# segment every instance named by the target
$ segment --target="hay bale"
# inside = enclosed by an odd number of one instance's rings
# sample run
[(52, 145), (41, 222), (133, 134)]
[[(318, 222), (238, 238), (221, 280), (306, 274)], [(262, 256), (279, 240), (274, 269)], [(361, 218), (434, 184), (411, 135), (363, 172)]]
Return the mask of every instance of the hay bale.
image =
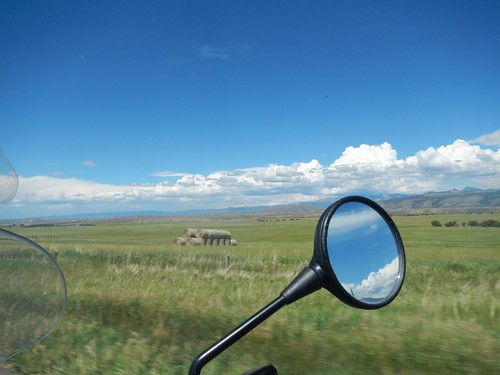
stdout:
[(214, 239), (231, 239), (231, 234), (230, 232), (225, 230), (207, 229), (198, 229), (196, 232), (196, 236), (197, 238)]
[(236, 242), (236, 240), (229, 239), (225, 239), (224, 241), (224, 245), (227, 246), (231, 246), (231, 242), (234, 241)]
[(219, 245), (219, 241), (221, 241), (217, 238), (214, 238), (212, 241), (212, 246), (217, 246)]
[(202, 239), (194, 238), (189, 238), (187, 242), (188, 242), (189, 245), (194, 246), (199, 246), (203, 245), (203, 241)]
[(186, 238), (182, 237), (178, 237), (176, 238), (175, 238), (173, 242), (175, 245), (182, 246), (187, 244), (187, 242)]
[(231, 246), (237, 246), (237, 241), (235, 239), (231, 239), (230, 242)]
[(183, 233), (184, 238), (186, 238), (187, 239), (196, 237), (196, 229), (188, 228), (189, 229), (185, 229)]

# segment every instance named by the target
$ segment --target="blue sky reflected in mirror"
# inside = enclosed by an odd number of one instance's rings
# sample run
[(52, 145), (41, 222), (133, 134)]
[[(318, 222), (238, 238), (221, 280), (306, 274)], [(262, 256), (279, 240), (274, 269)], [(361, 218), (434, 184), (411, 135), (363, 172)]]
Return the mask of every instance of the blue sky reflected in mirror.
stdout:
[(375, 210), (364, 204), (357, 202), (348, 202), (339, 207), (331, 219), (328, 231), (327, 245), (331, 264), (338, 279), (346, 290), (356, 298), (368, 303), (387, 298), (395, 287), (399, 270), (398, 252), (394, 237), (389, 227), (385, 221)]

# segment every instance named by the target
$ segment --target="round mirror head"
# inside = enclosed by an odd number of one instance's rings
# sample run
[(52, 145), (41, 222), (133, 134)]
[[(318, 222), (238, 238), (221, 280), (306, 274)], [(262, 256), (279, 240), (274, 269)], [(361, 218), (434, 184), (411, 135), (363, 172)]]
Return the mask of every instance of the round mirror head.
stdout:
[(373, 309), (383, 307), (392, 301), (400, 291), (404, 279), (405, 269), (405, 255), (402, 240), (394, 223), (390, 217), (378, 204), (364, 197), (346, 197), (334, 203), (323, 214), (318, 223), (315, 240), (315, 255), (313, 260), (320, 264), (327, 277), (326, 288), (344, 302), (352, 306), (367, 309)]

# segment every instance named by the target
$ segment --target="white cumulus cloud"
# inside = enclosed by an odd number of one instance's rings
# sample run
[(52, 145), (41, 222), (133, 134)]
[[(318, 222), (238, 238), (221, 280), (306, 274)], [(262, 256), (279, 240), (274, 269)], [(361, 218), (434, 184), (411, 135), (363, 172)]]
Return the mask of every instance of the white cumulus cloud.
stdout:
[(363, 144), (358, 147), (351, 146), (346, 148), (342, 155), (332, 165), (333, 168), (341, 168), (345, 166), (372, 166), (376, 168), (382, 168), (390, 166), (397, 163), (397, 153), (388, 142), (386, 142), (380, 145), (371, 145)]
[(474, 141), (477, 143), (488, 146), (500, 146), (500, 129), (497, 130), (491, 133), (479, 137)]
[(20, 177), (19, 192), (13, 203), (21, 207), (32, 204), (59, 205), (70, 204), (111, 206), (125, 210), (136, 209), (177, 210), (196, 208), (220, 208), (234, 206), (251, 206), (313, 201), (321, 199), (333, 199), (346, 194), (389, 193), (406, 193), (413, 194), (473, 186), (480, 188), (500, 188), (500, 151), (495, 147), (490, 148), (462, 140), (457, 140), (451, 144), (438, 147), (430, 147), (404, 159), (399, 159), (396, 150), (387, 142), (376, 145), (365, 144), (347, 147), (338, 158), (326, 166), (314, 159), (308, 162), (298, 162), (288, 165), (273, 164), (258, 167), (214, 172), (207, 175), (169, 172), (158, 172), (153, 175), (163, 180), (155, 184), (114, 185), (76, 179), (45, 176)]

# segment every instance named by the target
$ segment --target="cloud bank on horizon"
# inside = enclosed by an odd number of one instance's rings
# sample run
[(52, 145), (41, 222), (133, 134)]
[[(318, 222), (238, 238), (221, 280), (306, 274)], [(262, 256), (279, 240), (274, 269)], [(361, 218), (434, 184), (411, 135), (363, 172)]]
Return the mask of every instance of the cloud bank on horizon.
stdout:
[[(172, 211), (194, 209), (205, 209), (283, 204), (331, 199), (350, 194), (414, 194), (472, 186), (480, 188), (500, 188), (500, 130), (469, 141), (461, 140), (435, 148), (430, 147), (404, 159), (398, 159), (397, 152), (389, 142), (374, 145), (366, 144), (347, 147), (341, 155), (329, 165), (322, 165), (315, 159), (308, 162), (296, 162), (290, 165), (271, 164), (266, 166), (213, 172), (207, 175), (158, 171), (154, 176), (165, 179), (157, 184), (114, 185), (72, 178), (46, 176), (20, 177), (18, 194), (14, 200), (4, 207), (3, 213), (11, 217), (42, 216), (98, 212), (146, 210)], [(85, 160), (84, 165), (92, 166), (93, 162)]]

